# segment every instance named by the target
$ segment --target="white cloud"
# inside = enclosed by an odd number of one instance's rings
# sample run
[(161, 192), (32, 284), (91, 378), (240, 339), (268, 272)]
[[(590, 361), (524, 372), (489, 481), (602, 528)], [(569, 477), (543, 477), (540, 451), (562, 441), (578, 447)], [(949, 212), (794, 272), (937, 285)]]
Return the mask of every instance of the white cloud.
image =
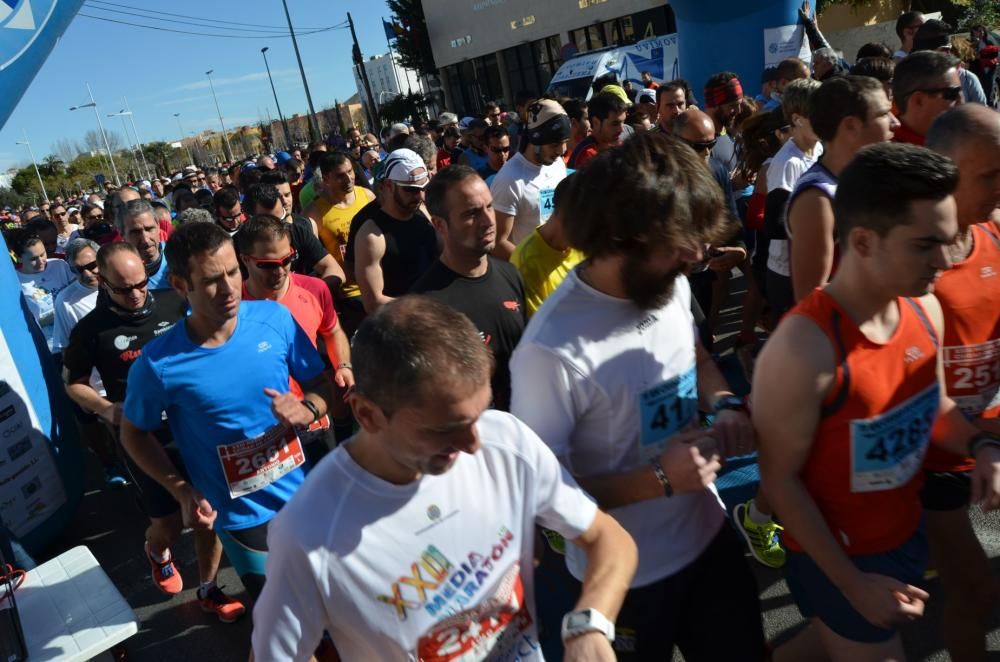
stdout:
[[(260, 71), (253, 73), (231, 78), (213, 78), (212, 81), (216, 88), (242, 84), (244, 83), (267, 79), (267, 71)], [(210, 86), (208, 78), (181, 85), (161, 93), (164, 94), (172, 94), (177, 92), (186, 91), (209, 90)], [(272, 77), (276, 80), (296, 74), (298, 70), (292, 69), (272, 70)]]

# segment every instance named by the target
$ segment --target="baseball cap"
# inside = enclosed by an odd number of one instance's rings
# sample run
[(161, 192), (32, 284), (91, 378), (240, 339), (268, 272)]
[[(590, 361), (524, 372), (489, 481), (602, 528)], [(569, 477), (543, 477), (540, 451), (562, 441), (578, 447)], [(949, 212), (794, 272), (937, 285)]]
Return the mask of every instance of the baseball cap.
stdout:
[(275, 156), (275, 161), (279, 166), (283, 166), (289, 161), (293, 158), (287, 151), (280, 151)]
[(456, 114), (449, 112), (443, 112), (439, 115), (438, 120), (439, 124), (443, 127), (449, 125), (458, 123), (458, 118)]
[(600, 90), (600, 93), (608, 93), (613, 94), (621, 99), (626, 105), (631, 105), (631, 102), (625, 90), (619, 85), (609, 84)]
[(405, 134), (409, 135), (409, 127), (404, 123), (394, 123), (390, 128), (390, 137), (395, 137), (399, 135)]
[(73, 215), (71, 214), (76, 213), (80, 210), (77, 207), (73, 206), (68, 208), (67, 213), (69, 215)]
[(471, 124), (475, 118), (467, 116), (468, 117), (464, 117), (459, 121), (458, 126), (459, 129), (464, 132), (469, 130)]
[(429, 181), (429, 175), (425, 163), (418, 154), (408, 148), (402, 148), (392, 152), (383, 163), (379, 175), (380, 181), (389, 180), (402, 185), (423, 189)]
[(198, 167), (191, 165), (183, 168), (182, 177), (185, 178), (192, 175), (196, 175), (198, 172)]
[(655, 90), (651, 89), (643, 89), (638, 92), (636, 98), (636, 104), (644, 102), (654, 104), (656, 103), (656, 97)]

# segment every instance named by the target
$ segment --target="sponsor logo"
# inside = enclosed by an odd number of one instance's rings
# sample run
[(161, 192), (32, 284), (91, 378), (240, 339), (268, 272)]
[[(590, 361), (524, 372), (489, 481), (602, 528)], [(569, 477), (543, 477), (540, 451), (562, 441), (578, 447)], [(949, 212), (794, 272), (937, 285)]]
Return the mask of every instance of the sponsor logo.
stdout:
[(995, 277), (997, 274), (995, 270), (992, 266), (982, 266), (980, 274), (981, 278), (984, 279)]
[(257, 346), (258, 353), (262, 353), (268, 351), (271, 347), (270, 343), (266, 341), (261, 341)]
[(132, 336), (120, 335), (114, 338), (113, 344), (117, 350), (122, 351), (127, 350), (130, 346), (131, 342), (137, 339), (137, 336)]
[(911, 346), (904, 351), (904, 362), (907, 364), (911, 364), (925, 357), (924, 353), (918, 346)]

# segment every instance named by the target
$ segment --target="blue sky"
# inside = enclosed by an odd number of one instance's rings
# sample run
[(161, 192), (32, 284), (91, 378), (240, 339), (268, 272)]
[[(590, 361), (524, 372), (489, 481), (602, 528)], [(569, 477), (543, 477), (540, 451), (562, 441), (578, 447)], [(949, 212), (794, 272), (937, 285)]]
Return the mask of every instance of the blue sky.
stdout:
[[(124, 134), (121, 118), (105, 116), (121, 109), (123, 95), (129, 100), (141, 141), (177, 140), (180, 134), (174, 114), (178, 112), (186, 134), (220, 127), (205, 71), (213, 69), (213, 81), (227, 129), (277, 115), (260, 48), (269, 46), (267, 55), (284, 116), (309, 112), (290, 37), (227, 39), (172, 33), (100, 21), (77, 14), (0, 132), (0, 171), (30, 163), (26, 147), (15, 145), (25, 129), (38, 160), (53, 152), (55, 142), (64, 137), (82, 142), (85, 131), (97, 128), (92, 108), (69, 112), (71, 106), (88, 102), (85, 81), (90, 83), (107, 129)], [(299, 36), (298, 43), (316, 110), (356, 94), (352, 70), (350, 32), (344, 29)], [(350, 10), (365, 58), (388, 51), (380, 17), (390, 17), (384, 0), (287, 0), (296, 32), (342, 23)], [(119, 4), (170, 13), (266, 25), (288, 30), (281, 0), (173, 0), (164, 3), (147, 0), (114, 0)], [(154, 21), (104, 10), (86, 2), (80, 13), (176, 29), (211, 33), (219, 31), (185, 24)]]

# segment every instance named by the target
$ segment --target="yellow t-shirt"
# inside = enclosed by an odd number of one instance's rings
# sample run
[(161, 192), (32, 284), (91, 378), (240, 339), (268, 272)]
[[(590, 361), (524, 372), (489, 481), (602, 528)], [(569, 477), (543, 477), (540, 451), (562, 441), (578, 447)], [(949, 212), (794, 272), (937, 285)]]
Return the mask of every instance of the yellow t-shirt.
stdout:
[(585, 258), (584, 254), (572, 248), (564, 252), (556, 250), (549, 246), (536, 228), (516, 248), (511, 257), (511, 262), (519, 271), (525, 287), (525, 299), (527, 314), (529, 318), (540, 308), (545, 299), (553, 293), (567, 276), (571, 270)]
[[(356, 186), (354, 190), (355, 198), (351, 205), (344, 207), (335, 206), (321, 198), (317, 198), (315, 202), (322, 216), (321, 222), (317, 224), (319, 237), (330, 254), (344, 267), (345, 256), (351, 222), (355, 215), (366, 205), (370, 202), (365, 189)], [(343, 295), (348, 298), (360, 296), (360, 291), (356, 283), (349, 279), (342, 286)]]

